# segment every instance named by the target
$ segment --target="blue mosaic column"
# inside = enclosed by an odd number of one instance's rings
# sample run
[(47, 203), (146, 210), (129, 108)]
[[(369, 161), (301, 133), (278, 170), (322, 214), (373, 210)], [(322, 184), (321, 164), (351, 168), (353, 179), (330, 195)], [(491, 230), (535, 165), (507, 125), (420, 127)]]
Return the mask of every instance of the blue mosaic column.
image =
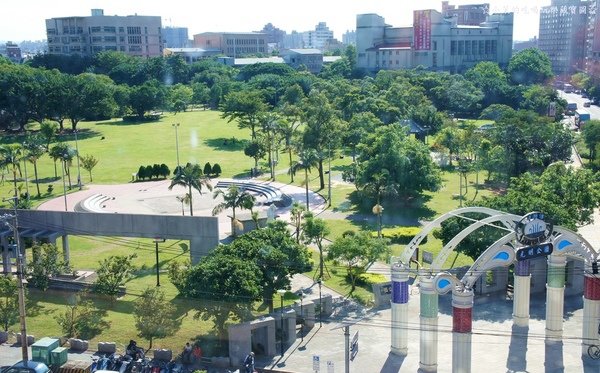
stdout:
[(391, 340), (391, 352), (398, 355), (407, 355), (408, 331), (408, 311), (409, 289), (408, 283), (409, 277), (408, 269), (403, 265), (399, 263), (394, 263), (391, 268), (392, 286), (391, 313), (392, 311)]
[(516, 261), (514, 267), (514, 284), (513, 307), (513, 323), (518, 326), (524, 327), (528, 326), (530, 315), (530, 288), (531, 284), (530, 265), (530, 260), (525, 260), (521, 261)]

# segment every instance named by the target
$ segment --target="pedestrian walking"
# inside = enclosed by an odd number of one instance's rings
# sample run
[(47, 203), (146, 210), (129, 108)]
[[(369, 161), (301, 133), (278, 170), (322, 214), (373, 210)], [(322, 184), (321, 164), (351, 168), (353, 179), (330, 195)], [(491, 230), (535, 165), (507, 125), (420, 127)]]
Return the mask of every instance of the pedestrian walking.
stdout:
[(254, 352), (250, 352), (246, 357), (244, 361), (245, 372), (248, 373), (254, 373), (254, 367), (255, 363)]

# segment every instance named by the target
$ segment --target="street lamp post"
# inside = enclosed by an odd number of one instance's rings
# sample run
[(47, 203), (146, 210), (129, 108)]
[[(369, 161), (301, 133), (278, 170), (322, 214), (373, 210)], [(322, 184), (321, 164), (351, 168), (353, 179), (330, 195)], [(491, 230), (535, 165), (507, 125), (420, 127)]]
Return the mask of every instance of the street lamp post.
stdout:
[(320, 277), (317, 281), (317, 282), (319, 286), (319, 327), (322, 327), (322, 286), (322, 281)]
[(65, 211), (68, 211), (67, 199), (66, 194), (65, 172), (65, 168), (66, 162), (65, 155), (63, 155), (62, 160), (62, 165), (61, 169), (62, 173), (63, 193), (64, 201)]
[(156, 286), (159, 287), (160, 287), (159, 267), (159, 254), (158, 247), (159, 243), (165, 242), (165, 239), (163, 238), (155, 238), (154, 240), (155, 246), (156, 266)]
[[(303, 342), (304, 330), (304, 323), (303, 304), (304, 289), (302, 287), (298, 292), (298, 294), (300, 298), (300, 310), (301, 330), (301, 342)], [(599, 328), (600, 330), (600, 325)]]
[(176, 150), (177, 166), (179, 169), (180, 165), (179, 153), (178, 136), (178, 128), (180, 124), (179, 123), (175, 123), (171, 125), (175, 128), (176, 136)]
[(74, 130), (75, 139), (76, 147), (77, 167), (77, 181), (79, 190), (82, 190), (81, 178), (80, 171), (80, 163), (78, 147), (78, 139), (77, 135), (78, 131), (76, 130)]
[(280, 327), (281, 325), (280, 336), (280, 340), (281, 342), (280, 347), (280, 351), (282, 358), (284, 355), (284, 321), (283, 302), (283, 298), (285, 294), (286, 290), (281, 289), (276, 291), (279, 294), (280, 298), (280, 308), (281, 320)]

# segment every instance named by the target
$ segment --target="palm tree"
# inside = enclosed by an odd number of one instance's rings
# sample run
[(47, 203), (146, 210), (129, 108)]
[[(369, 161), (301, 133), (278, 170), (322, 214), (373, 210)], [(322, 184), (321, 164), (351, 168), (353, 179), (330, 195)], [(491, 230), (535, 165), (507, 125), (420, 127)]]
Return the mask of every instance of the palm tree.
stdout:
[(184, 204), (187, 205), (191, 204), (190, 203), (190, 200), (191, 198), (189, 193), (186, 193), (182, 196), (176, 196), (177, 201), (179, 201), (182, 205), (182, 216), (185, 216), (184, 208)]
[(18, 205), (17, 173), (18, 172), (21, 177), (20, 162), (22, 158), (22, 149), (20, 145), (9, 145), (0, 147), (0, 166), (11, 170), (13, 175), (15, 206)]
[(252, 210), (255, 202), (255, 197), (247, 191), (242, 189), (236, 185), (230, 185), (225, 193), (222, 189), (218, 189), (213, 193), (213, 198), (216, 198), (222, 194), (224, 201), (220, 203), (213, 208), (212, 215), (214, 216), (229, 208), (233, 209), (232, 218), (232, 233), (234, 237), (236, 233), (234, 224), (236, 223), (236, 208)]
[(305, 183), (306, 197), (306, 210), (310, 212), (309, 203), (308, 178), (308, 174), (313, 166), (314, 168), (318, 163), (318, 157), (317, 152), (313, 149), (304, 149), (297, 153), (299, 159), (295, 162), (290, 170), (290, 174), (295, 174), (299, 170), (304, 170), (305, 176), (304, 185)]
[(188, 189), (190, 212), (190, 216), (193, 216), (193, 206), (192, 189), (197, 190), (202, 196), (202, 188), (205, 187), (212, 192), (212, 186), (208, 177), (204, 175), (200, 166), (201, 165), (187, 163), (184, 167), (180, 167), (175, 174), (168, 189), (170, 190), (177, 185), (189, 188)]
[(44, 143), (44, 139), (40, 136), (36, 135), (27, 138), (24, 146), (26, 154), (25, 155), (25, 159), (32, 163), (34, 167), (34, 173), (37, 192), (38, 199), (41, 196), (38, 179), (37, 162), (47, 151)]
[(302, 220), (306, 211), (305, 207), (300, 204), (299, 202), (295, 201), (292, 206), (290, 213), (291, 213), (291, 220), (295, 227), (296, 237), (296, 242), (300, 244), (300, 231), (302, 224)]

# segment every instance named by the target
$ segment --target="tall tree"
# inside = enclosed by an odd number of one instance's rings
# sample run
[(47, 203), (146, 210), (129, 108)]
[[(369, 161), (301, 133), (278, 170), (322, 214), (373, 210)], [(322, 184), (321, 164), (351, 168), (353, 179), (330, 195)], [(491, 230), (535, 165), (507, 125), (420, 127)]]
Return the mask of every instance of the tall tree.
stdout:
[(245, 209), (252, 208), (255, 202), (255, 197), (247, 191), (236, 185), (230, 185), (225, 193), (222, 189), (218, 189), (213, 193), (213, 198), (223, 197), (223, 201), (215, 206), (212, 211), (212, 215), (214, 216), (229, 208), (232, 208), (232, 216), (231, 220), (232, 234), (235, 238), (236, 234), (236, 226), (237, 222), (236, 217), (236, 208)]
[(135, 267), (132, 260), (137, 257), (135, 253), (130, 255), (114, 255), (104, 259), (99, 262), (99, 266), (96, 272), (98, 276), (94, 284), (94, 290), (99, 293), (108, 295), (114, 298), (119, 294), (119, 288), (124, 285), (132, 277)]
[(309, 201), (309, 183), (308, 174), (313, 167), (318, 164), (318, 157), (315, 150), (311, 149), (302, 149), (298, 154), (298, 160), (295, 162), (290, 170), (290, 174), (294, 174), (300, 170), (304, 170), (305, 177), (304, 180), (306, 200), (306, 210), (309, 211), (310, 210)]
[(190, 216), (193, 216), (193, 203), (192, 190), (196, 190), (202, 195), (202, 188), (205, 187), (210, 191), (212, 191), (212, 185), (209, 178), (205, 175), (204, 176), (200, 165), (196, 164), (193, 165), (189, 163), (182, 167), (178, 168), (169, 186), (169, 191), (176, 185), (188, 188), (188, 192), (190, 199), (189, 203), (190, 209)]
[(180, 322), (175, 316), (176, 307), (165, 298), (165, 293), (158, 288), (146, 288), (134, 303), (133, 313), (136, 327), (139, 336), (149, 341), (149, 345), (148, 349), (152, 349), (154, 339), (159, 339), (174, 335), (179, 330)]
[(261, 92), (257, 90), (245, 90), (247, 91), (231, 92), (225, 96), (225, 101), (222, 106), (222, 117), (226, 119), (230, 122), (236, 120), (239, 128), (249, 128), (251, 131), (251, 136), (252, 140), (256, 140), (256, 134), (257, 126), (259, 126), (261, 116), (268, 110), (268, 106), (265, 102)]
[(382, 258), (386, 253), (389, 254), (389, 247), (384, 239), (374, 238), (367, 232), (362, 232), (357, 234), (353, 231), (347, 231), (340, 237), (335, 240), (328, 248), (327, 259), (336, 262), (341, 262), (346, 267), (347, 275), (350, 281), (351, 287), (351, 294), (355, 289), (357, 277), (376, 261)]
[(323, 219), (315, 217), (311, 212), (307, 212), (304, 218), (304, 222), (302, 226), (303, 234), (303, 241), (307, 244), (315, 244), (319, 252), (319, 279), (324, 280), (324, 251), (323, 242), (325, 238), (330, 232), (330, 230)]
[(553, 77), (550, 60), (546, 54), (539, 49), (535, 48), (527, 48), (513, 55), (510, 60), (507, 71), (513, 82), (520, 84), (527, 84), (544, 83), (552, 77)]
[(14, 203), (18, 204), (17, 172), (18, 172), (21, 177), (20, 163), (22, 156), (22, 147), (16, 143), (12, 145), (6, 145), (0, 147), (0, 168), (5, 168), (9, 169), (13, 176), (13, 185), (14, 191), (13, 196), (15, 200)]
[(281, 221), (274, 221), (265, 228), (249, 232), (238, 238), (229, 245), (221, 245), (215, 251), (220, 254), (238, 257), (243, 260), (253, 262), (259, 267), (261, 279), (260, 285), (263, 302), (268, 305), (270, 313), (273, 309), (273, 294), (279, 289), (289, 289), (292, 275), (310, 270), (310, 255), (306, 247), (295, 242), (291, 236), (285, 223)]
[(302, 147), (308, 149), (313, 149), (317, 158), (317, 164), (319, 173), (320, 189), (325, 189), (325, 184), (323, 163), (339, 145), (342, 135), (344, 126), (334, 109), (324, 94), (317, 92), (312, 92), (303, 102), (303, 120), (305, 124), (304, 131), (302, 138)]
[(582, 132), (583, 138), (589, 150), (589, 157), (591, 163), (597, 158), (597, 148), (600, 143), (600, 120), (591, 120), (587, 122), (583, 128)]
[(260, 270), (254, 262), (218, 253), (212, 253), (204, 258), (195, 266), (186, 271), (183, 275), (183, 285), (180, 291), (186, 296), (200, 299), (195, 307), (197, 311), (195, 317), (205, 320), (213, 320), (215, 329), (221, 341), (226, 340), (226, 322), (232, 318), (242, 321), (249, 320), (252, 316), (253, 302), (260, 299)]
[(0, 326), (3, 331), (7, 332), (10, 326), (14, 324), (19, 320), (18, 293), (18, 287), (16, 278), (12, 278), (8, 276), (0, 276)]
[(39, 182), (37, 166), (37, 162), (47, 151), (44, 143), (44, 139), (41, 135), (37, 134), (35, 135), (31, 135), (26, 137), (24, 145), (25, 155), (25, 159), (33, 164), (34, 168), (34, 174), (37, 193), (38, 199), (41, 195), (39, 186)]
[(65, 93), (69, 95), (70, 104), (67, 111), (67, 116), (71, 122), (72, 129), (74, 132), (79, 121), (86, 119), (88, 120), (110, 118), (117, 111), (117, 107), (114, 97), (114, 83), (107, 76), (85, 73), (71, 78), (69, 82), (69, 90)]

